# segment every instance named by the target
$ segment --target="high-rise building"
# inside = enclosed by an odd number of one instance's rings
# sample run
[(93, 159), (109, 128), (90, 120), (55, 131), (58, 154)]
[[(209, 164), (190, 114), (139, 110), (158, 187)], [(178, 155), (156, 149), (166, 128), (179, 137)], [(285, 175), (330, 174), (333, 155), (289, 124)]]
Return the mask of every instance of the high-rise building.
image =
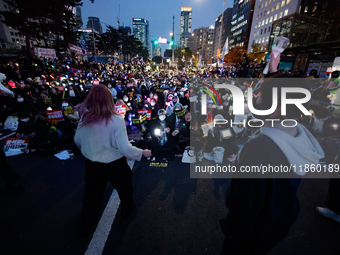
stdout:
[(120, 28), (125, 35), (130, 36), (131, 34), (131, 27), (127, 26), (120, 26)]
[[(215, 24), (214, 34), (213, 45), (213, 52), (212, 57), (216, 57), (217, 56), (221, 53), (224, 46), (226, 40), (230, 33), (231, 25), (232, 12), (233, 10), (232, 8), (228, 8), (224, 11), (223, 18), (223, 22), (222, 19), (222, 14), (216, 19)], [(221, 31), (221, 28), (222, 24), (223, 26)]]
[[(2, 22), (0, 20), (0, 39), (1, 47), (4, 48), (20, 48), (27, 45), (24, 37), (23, 36), (19, 31), (7, 26)], [(9, 7), (7, 3), (6, 3), (2, 0), (0, 0), (0, 11), (9, 11)]]
[(161, 56), (161, 49), (159, 44), (157, 40), (157, 38), (155, 41), (151, 41), (152, 49), (152, 58), (157, 56)]
[(134, 37), (141, 41), (145, 48), (146, 47), (148, 50), (150, 55), (151, 55), (149, 41), (149, 23), (147, 20), (140, 18), (133, 18), (132, 22), (133, 26), (133, 33)]
[(189, 38), (188, 42), (188, 46), (189, 48), (192, 52), (195, 57), (202, 56), (205, 62), (207, 63), (211, 63), (211, 59), (213, 56), (213, 45), (214, 31), (214, 27), (212, 26), (210, 27), (206, 27), (195, 29)]
[(299, 12), (301, 0), (256, 0), (255, 6), (248, 46), (248, 53), (253, 50), (252, 44), (257, 51), (267, 51), (271, 33), (271, 31), (273, 22), (286, 16), (295, 13)]
[(188, 46), (187, 45), (188, 39), (191, 34), (192, 15), (192, 7), (182, 7), (181, 9), (180, 28), (180, 46), (184, 48)]
[[(231, 32), (229, 38), (229, 48), (233, 48), (237, 46), (241, 46), (247, 49), (248, 45), (252, 19), (253, 19), (253, 15), (255, 0), (234, 0), (232, 16), (231, 25)], [(266, 0), (262, 0), (263, 3)], [(277, 3), (280, 0), (276, 0)]]
[(78, 23), (78, 27), (76, 28), (82, 28), (83, 26), (82, 17), (81, 8), (82, 7), (78, 6), (74, 8), (74, 14), (76, 18)]
[(103, 33), (102, 28), (100, 21), (101, 20), (97, 17), (88, 17), (87, 27), (88, 29), (92, 29), (92, 28), (100, 34), (102, 34)]

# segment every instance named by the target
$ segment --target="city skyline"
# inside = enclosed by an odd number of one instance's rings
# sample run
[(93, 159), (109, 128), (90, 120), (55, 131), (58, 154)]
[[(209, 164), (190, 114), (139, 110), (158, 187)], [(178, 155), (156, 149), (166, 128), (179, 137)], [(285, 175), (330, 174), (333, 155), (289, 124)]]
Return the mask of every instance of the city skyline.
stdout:
[[(207, 0), (191, 0), (183, 1), (175, 0), (170, 3), (161, 3), (155, 0), (150, 0), (142, 2), (130, 0), (124, 1), (103, 0), (94, 2), (93, 5), (89, 0), (84, 0), (82, 8), (82, 18), (83, 22), (87, 21), (88, 17), (92, 16), (100, 18), (104, 33), (106, 29), (105, 25), (110, 25), (114, 27), (118, 26), (117, 20), (120, 4), (120, 25), (128, 26), (132, 27), (132, 18), (136, 18), (139, 17), (148, 20), (150, 25), (150, 32), (149, 41), (154, 40), (160, 37), (166, 38), (170, 41), (170, 33), (172, 32), (173, 20), (172, 16), (175, 16), (175, 37), (176, 45), (179, 45), (179, 36), (181, 7), (184, 6), (192, 6), (192, 30), (202, 27), (207, 27), (215, 24), (215, 19), (222, 13), (223, 5), (223, 1), (212, 4)], [(225, 5), (225, 9), (233, 6), (233, 0), (226, 0)], [(162, 52), (170, 47), (166, 44), (161, 44)], [(158, 13), (154, 11), (158, 9)], [(113, 6), (110, 8), (107, 6)]]

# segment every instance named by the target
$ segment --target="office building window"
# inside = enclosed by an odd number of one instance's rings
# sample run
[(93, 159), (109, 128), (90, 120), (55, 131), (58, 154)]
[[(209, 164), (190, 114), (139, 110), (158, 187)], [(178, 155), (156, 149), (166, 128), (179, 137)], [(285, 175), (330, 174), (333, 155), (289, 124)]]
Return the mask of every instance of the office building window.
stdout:
[(305, 6), (304, 12), (308, 12), (308, 6)]
[(269, 40), (269, 36), (267, 36), (266, 41), (267, 43)]
[(258, 27), (261, 27), (261, 20), (258, 25)]
[(288, 10), (287, 8), (284, 12), (284, 16), (287, 16), (288, 14)]
[(281, 7), (283, 7), (285, 4), (285, 0), (283, 0), (281, 3)]
[(277, 20), (277, 16), (279, 15), (275, 14), (274, 19), (274, 21)]
[(262, 18), (262, 12), (260, 15), (260, 18)]
[(256, 31), (254, 34), (254, 37), (256, 37)]
[(273, 20), (273, 16), (271, 16), (269, 22), (272, 22)]
[(261, 36), (263, 33), (263, 29), (261, 29), (261, 34), (260, 32)]
[(259, 35), (259, 31), (257, 31), (257, 37)]
[(263, 36), (262, 41), (263, 44), (265, 42), (265, 38)]
[(268, 27), (268, 32), (270, 32), (271, 28), (272, 27)]
[(13, 36), (15, 34), (12, 32), (9, 33)]
[(266, 15), (266, 11), (264, 11), (264, 17)]
[(267, 17), (265, 24), (268, 24), (268, 19)]
[(273, 5), (272, 10), (273, 13), (275, 9), (275, 8)]
[(279, 17), (280, 18), (282, 18), (283, 14), (283, 12), (280, 12)]
[(256, 45), (258, 42), (257, 38), (255, 41)]
[(265, 2), (265, 8), (268, 4), (268, 1)]
[(317, 6), (314, 6), (313, 10), (311, 11), (314, 12), (317, 10)]
[(268, 16), (270, 13), (270, 9), (268, 9), (267, 14)]
[(257, 19), (259, 19), (259, 15), (257, 15)]
[(12, 38), (12, 42), (15, 42), (15, 38)]
[(269, 4), (273, 3), (272, 2), (272, 0), (269, 0)]
[(257, 28), (257, 22), (255, 25), (255, 28)]
[(276, 6), (276, 10), (278, 10), (280, 6), (280, 4), (279, 2)]
[(263, 19), (262, 24), (263, 27), (265, 21)]
[(286, 4), (288, 5), (289, 4), (291, 0), (287, 0)]
[(265, 34), (267, 29), (267, 28), (265, 28), (264, 31)]

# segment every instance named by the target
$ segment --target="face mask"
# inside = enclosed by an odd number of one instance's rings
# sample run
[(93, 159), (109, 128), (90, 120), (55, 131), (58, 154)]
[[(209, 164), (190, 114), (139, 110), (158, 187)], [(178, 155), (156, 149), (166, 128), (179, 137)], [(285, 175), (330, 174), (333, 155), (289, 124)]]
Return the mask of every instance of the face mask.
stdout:
[(152, 98), (153, 96), (153, 94), (149, 94), (151, 95), (148, 97)]
[(68, 103), (62, 103), (62, 107), (68, 107)]
[(123, 98), (124, 102), (128, 102), (128, 98), (126, 97)]
[(17, 98), (18, 103), (19, 102), (23, 102), (25, 100), (22, 98)]
[(108, 88), (112, 88), (112, 85), (108, 85)]
[(155, 102), (151, 102), (151, 106), (154, 106), (155, 104)]
[(132, 89), (132, 92), (134, 92), (134, 89)]
[(183, 96), (184, 94), (184, 92), (180, 92), (180, 95)]
[(22, 122), (28, 122), (29, 120), (29, 118), (24, 118), (26, 119), (21, 119)]
[(159, 118), (161, 121), (164, 121), (166, 117), (165, 115), (160, 115)]

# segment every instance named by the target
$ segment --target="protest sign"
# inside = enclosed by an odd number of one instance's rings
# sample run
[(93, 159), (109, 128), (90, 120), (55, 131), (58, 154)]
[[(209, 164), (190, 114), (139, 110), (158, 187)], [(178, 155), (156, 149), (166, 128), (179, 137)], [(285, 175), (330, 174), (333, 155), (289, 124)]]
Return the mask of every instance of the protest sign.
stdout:
[(59, 121), (64, 121), (63, 113), (62, 110), (48, 110), (46, 111), (49, 122), (50, 121), (54, 120)]

